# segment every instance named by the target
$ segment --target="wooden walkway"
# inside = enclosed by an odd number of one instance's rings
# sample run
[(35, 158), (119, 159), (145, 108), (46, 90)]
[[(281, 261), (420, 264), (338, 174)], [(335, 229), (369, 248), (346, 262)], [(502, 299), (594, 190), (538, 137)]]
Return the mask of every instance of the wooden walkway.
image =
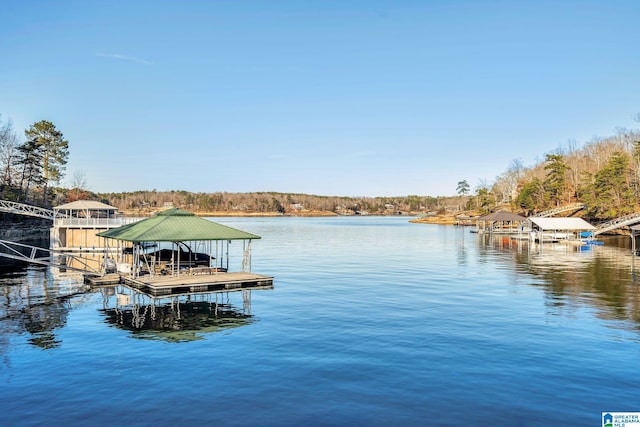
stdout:
[(640, 222), (640, 213), (634, 213), (628, 215), (617, 218), (600, 224), (597, 227), (592, 233), (592, 236), (594, 236), (611, 231), (615, 229), (620, 228), (625, 226), (629, 226)]
[[(117, 282), (138, 290), (148, 295), (160, 297), (201, 293), (222, 292), (256, 289), (273, 289), (273, 277), (250, 273), (241, 272), (203, 274), (195, 275), (185, 274), (170, 276), (150, 275), (134, 278), (127, 275), (119, 275)], [(110, 276), (109, 280), (98, 278), (87, 278), (88, 282), (97, 286), (104, 284), (114, 284), (114, 277)]]
[(567, 212), (572, 211), (578, 211), (584, 209), (586, 206), (582, 203), (578, 203), (570, 205), (555, 208), (533, 215), (533, 217), (548, 217), (553, 216), (559, 213)]

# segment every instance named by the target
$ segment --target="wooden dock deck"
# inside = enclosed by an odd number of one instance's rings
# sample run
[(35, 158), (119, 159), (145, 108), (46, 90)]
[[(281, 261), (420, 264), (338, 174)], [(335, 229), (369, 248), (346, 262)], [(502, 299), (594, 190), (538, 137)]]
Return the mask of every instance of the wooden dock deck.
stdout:
[[(185, 274), (169, 276), (150, 275), (134, 278), (123, 274), (118, 276), (117, 282), (138, 290), (148, 295), (155, 297), (216, 292), (224, 292), (255, 289), (273, 289), (273, 277), (266, 276), (253, 273), (237, 272), (217, 273), (211, 274)], [(103, 284), (115, 284), (113, 276), (107, 279), (97, 278), (86, 278), (89, 283), (99, 286)]]

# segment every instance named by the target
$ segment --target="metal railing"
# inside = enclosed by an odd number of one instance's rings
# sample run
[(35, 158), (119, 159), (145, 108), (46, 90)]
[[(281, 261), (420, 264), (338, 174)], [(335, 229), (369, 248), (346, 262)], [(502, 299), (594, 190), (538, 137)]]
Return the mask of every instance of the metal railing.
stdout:
[(59, 227), (78, 227), (82, 226), (106, 228), (115, 227), (122, 225), (121, 219), (117, 219), (97, 218), (56, 218), (54, 221), (54, 226)]
[[(88, 265), (82, 257), (74, 254), (65, 254), (60, 257), (65, 262), (56, 262), (55, 257), (56, 254), (61, 255), (53, 250), (14, 242), (4, 240), (0, 240), (0, 257), (18, 260), (24, 262), (67, 269), (86, 273), (99, 274), (100, 271)], [(81, 268), (68, 265), (70, 259), (80, 263)]]
[(634, 213), (628, 215), (611, 220), (598, 225), (592, 234), (594, 236), (622, 227), (634, 224), (640, 222), (640, 213)]
[(121, 218), (55, 218), (54, 223), (54, 227), (84, 227), (107, 228), (113, 228), (139, 221), (144, 218), (123, 217)]
[(4, 200), (0, 200), (0, 211), (3, 212), (43, 218), (51, 220), (55, 219), (54, 218), (54, 213), (52, 210), (30, 205), (14, 202)]

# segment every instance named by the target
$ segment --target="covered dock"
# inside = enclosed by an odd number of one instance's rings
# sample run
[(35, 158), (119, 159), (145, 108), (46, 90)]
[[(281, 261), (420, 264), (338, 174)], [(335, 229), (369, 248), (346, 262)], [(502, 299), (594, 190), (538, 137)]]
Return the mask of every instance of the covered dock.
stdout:
[(597, 228), (581, 218), (572, 218), (534, 217), (530, 217), (529, 220), (531, 223), (531, 239), (540, 242), (557, 242), (563, 240), (568, 240), (579, 241), (579, 235), (581, 232), (592, 231)]
[(499, 211), (473, 219), (476, 221), (476, 229), (478, 233), (503, 234), (520, 234), (524, 232), (524, 228), (523, 224), (527, 223), (527, 218), (510, 212), (503, 211)]
[[(251, 273), (251, 241), (262, 238), (260, 236), (200, 218), (189, 212), (174, 208), (137, 222), (102, 232), (98, 235), (110, 241), (116, 241), (121, 247), (119, 259), (105, 259), (104, 272), (117, 272), (119, 282), (140, 290), (151, 295), (166, 295), (272, 287), (273, 281), (272, 277)], [(240, 268), (235, 272), (230, 271), (230, 245), (233, 240), (242, 242)], [(129, 254), (125, 254), (125, 248), (131, 248)]]

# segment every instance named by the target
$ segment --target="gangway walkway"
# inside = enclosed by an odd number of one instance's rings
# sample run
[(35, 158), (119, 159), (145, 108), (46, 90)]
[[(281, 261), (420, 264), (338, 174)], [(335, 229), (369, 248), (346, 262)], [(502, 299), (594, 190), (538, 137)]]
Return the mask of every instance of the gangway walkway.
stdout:
[[(43, 218), (54, 221), (54, 212), (53, 210), (25, 204), (3, 200), (0, 200), (0, 212), (3, 212)], [(66, 217), (66, 215), (62, 214), (58, 214), (57, 217)]]
[(556, 215), (556, 214), (571, 211), (576, 211), (584, 209), (586, 206), (582, 203), (575, 203), (577, 204), (568, 205), (559, 207), (538, 213), (532, 216), (535, 217), (548, 217)]
[(618, 228), (631, 225), (640, 222), (640, 213), (634, 213), (628, 215), (611, 220), (598, 225), (591, 235), (595, 236)]
[[(63, 269), (72, 270), (90, 274), (100, 275), (102, 273), (86, 263), (82, 257), (67, 253), (63, 253), (53, 250), (4, 240), (0, 240), (0, 257), (3, 257), (30, 263), (34, 263), (40, 265), (57, 267)], [(67, 260), (72, 260), (84, 267), (82, 268), (72, 267), (68, 265)], [(56, 262), (54, 258), (58, 257), (65, 262)]]

